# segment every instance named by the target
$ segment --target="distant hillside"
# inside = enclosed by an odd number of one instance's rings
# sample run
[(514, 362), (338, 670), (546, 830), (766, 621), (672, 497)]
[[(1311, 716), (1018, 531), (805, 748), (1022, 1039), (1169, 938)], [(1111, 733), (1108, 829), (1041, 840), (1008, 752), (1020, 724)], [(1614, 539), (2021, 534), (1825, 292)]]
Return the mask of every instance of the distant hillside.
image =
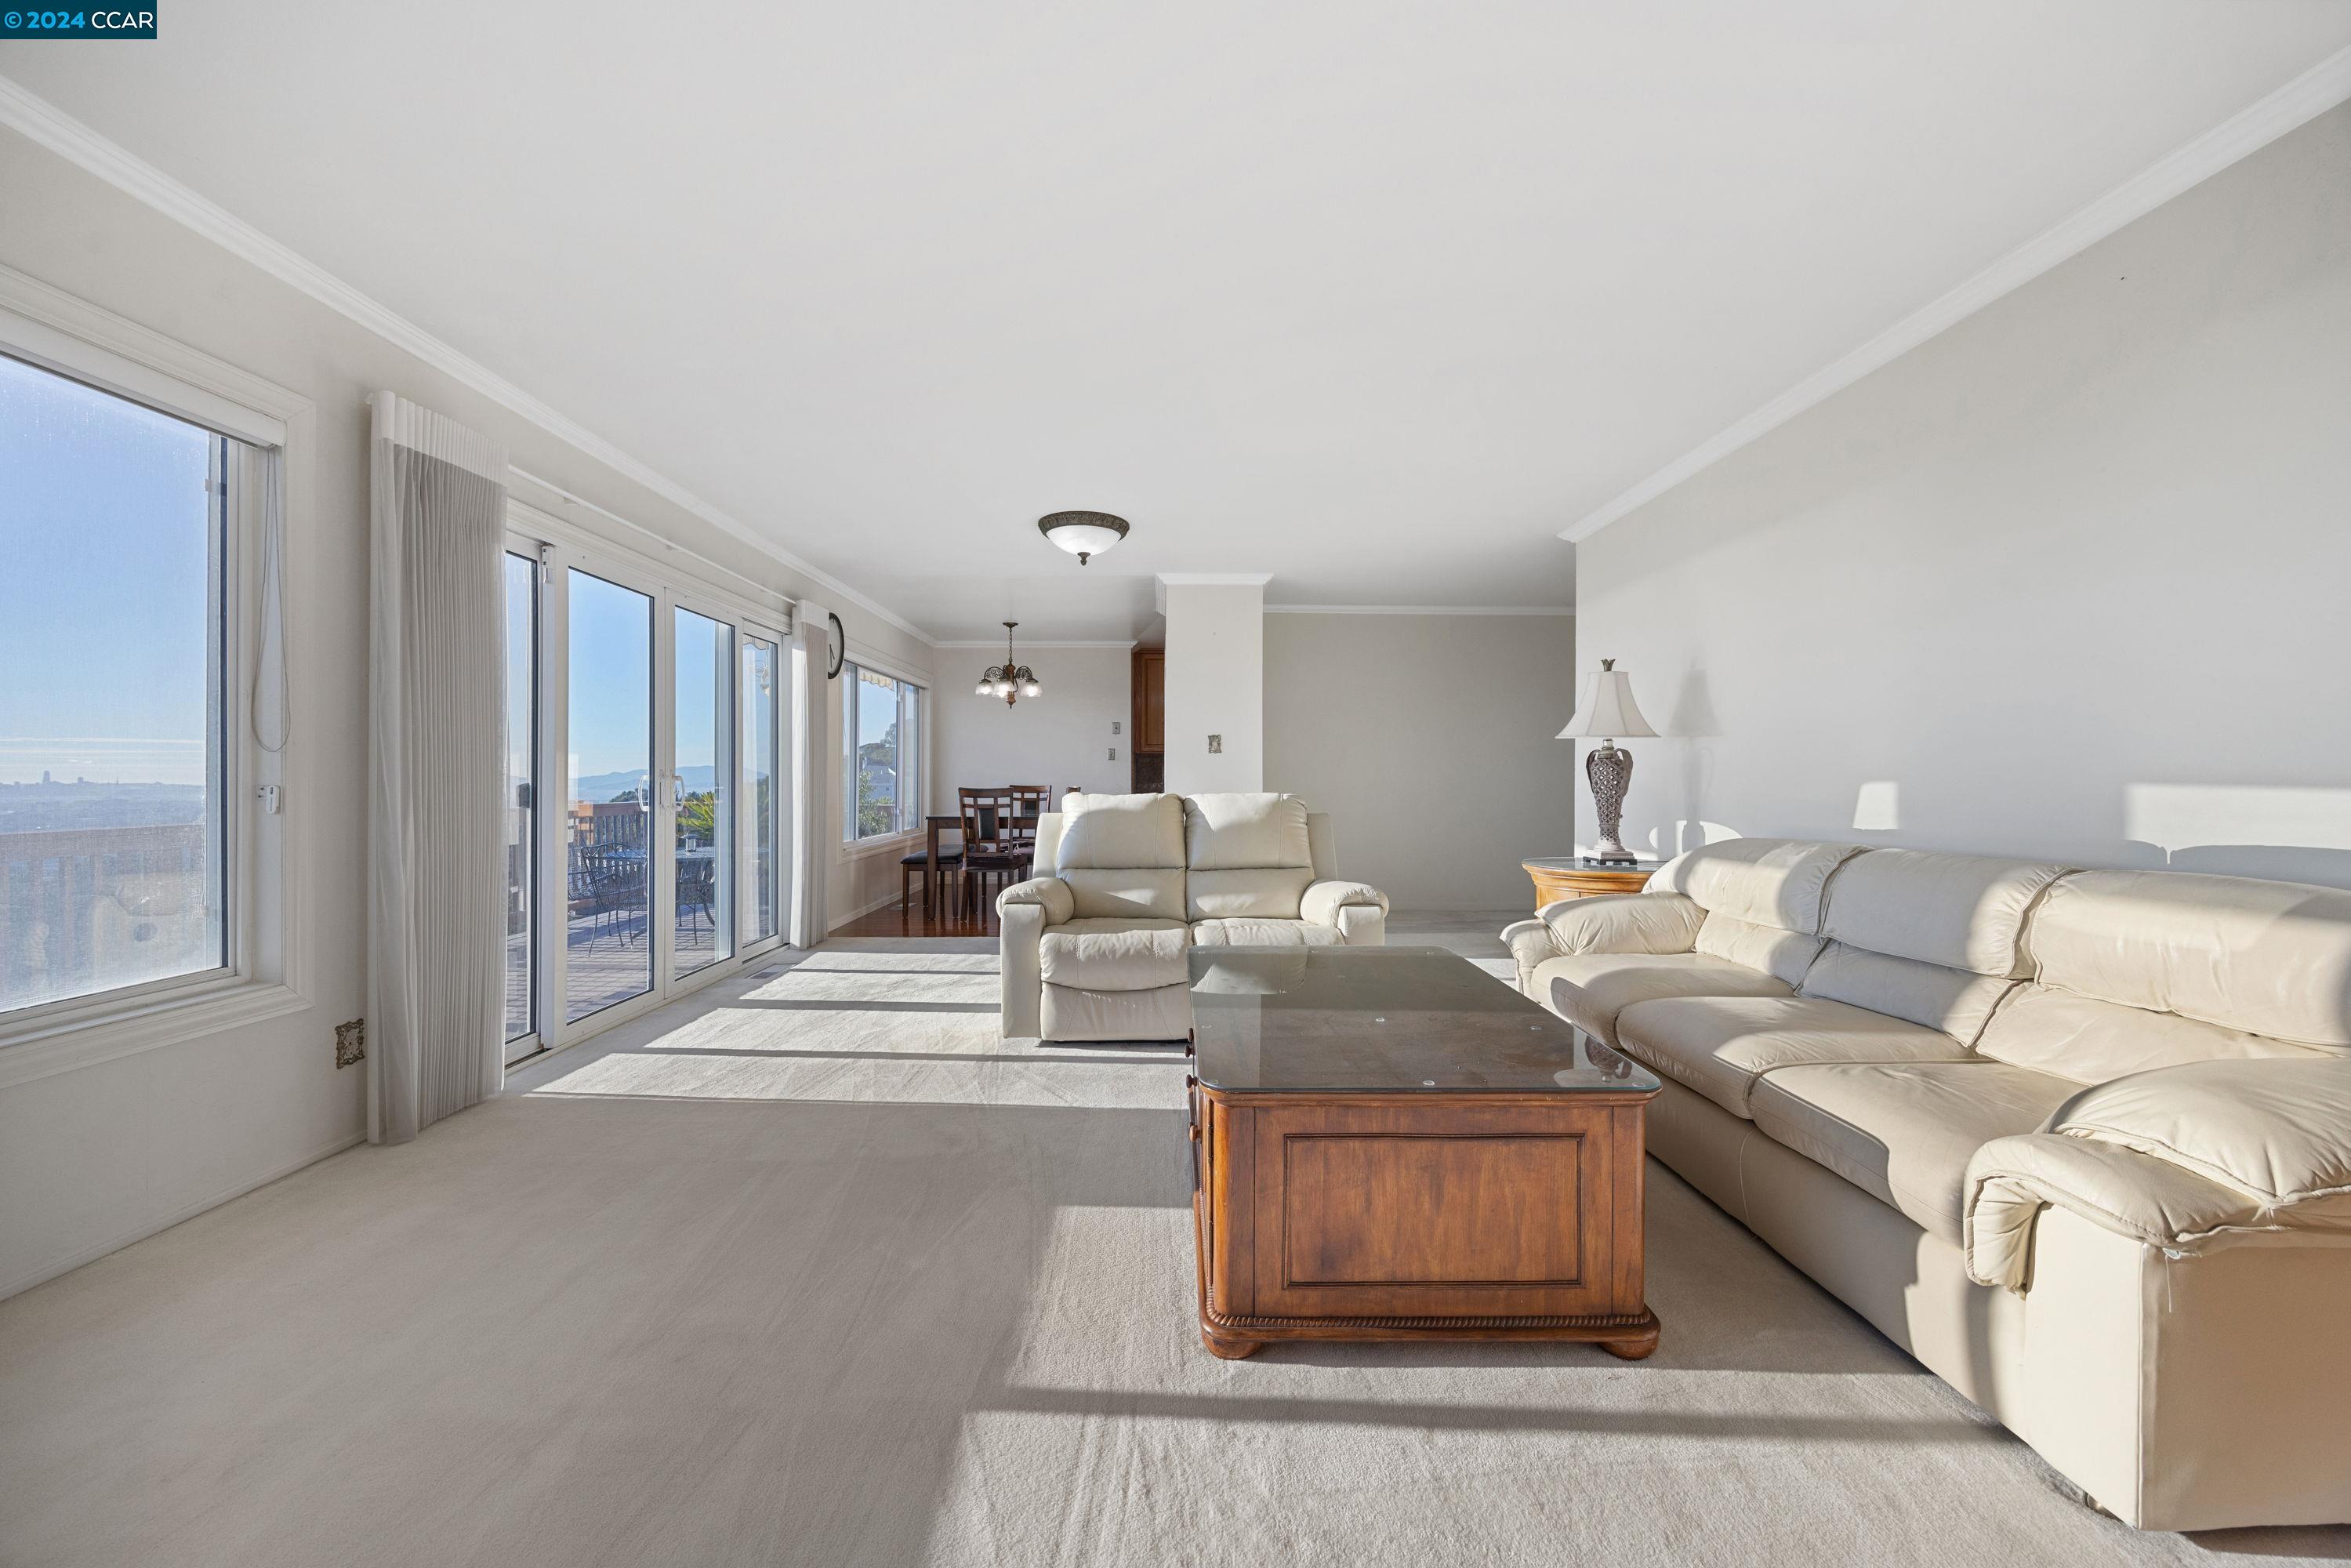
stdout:
[[(591, 802), (605, 802), (639, 788), (645, 776), (640, 771), (631, 770), (584, 776), (577, 779), (575, 787), (579, 797)], [(688, 794), (711, 791), (714, 788), (715, 769), (706, 764), (679, 769)]]

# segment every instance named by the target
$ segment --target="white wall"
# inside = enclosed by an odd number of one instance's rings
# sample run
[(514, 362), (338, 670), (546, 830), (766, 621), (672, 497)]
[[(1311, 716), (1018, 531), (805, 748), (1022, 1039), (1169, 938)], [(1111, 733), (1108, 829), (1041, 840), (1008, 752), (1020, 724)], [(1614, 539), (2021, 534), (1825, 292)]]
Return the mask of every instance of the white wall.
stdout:
[[(1264, 717), (1263, 582), (1193, 582), (1163, 578), (1165, 584), (1165, 789), (1182, 794), (1265, 789)], [(1208, 752), (1208, 737), (1221, 737), (1221, 752)]]
[(957, 789), (1011, 783), (1046, 784), (1057, 789), (1073, 785), (1092, 792), (1125, 793), (1131, 787), (1132, 644), (1021, 644), (1017, 657), (1038, 672), (1044, 694), (1008, 707), (1001, 699), (977, 697), (972, 690), (981, 672), (1004, 657), (1001, 643), (991, 644), (943, 643), (935, 655), (942, 688), (934, 716), (933, 810), (948, 815), (959, 810)]
[(1572, 852), (1575, 803), (1572, 746), (1554, 737), (1573, 711), (1576, 622), (1568, 615), (1278, 614), (1265, 616), (1266, 788), (1297, 794), (1331, 817), (1341, 874), (1372, 883), (1403, 910), (1532, 909), (1532, 889), (1520, 860)]
[(1686, 740), (1644, 743), (1626, 821), (1626, 842), (1673, 845), (1708, 822), (1747, 835), (1792, 834), (2050, 857), (2091, 865), (2165, 865), (2351, 885), (2351, 125), (2346, 106), (2270, 145), (1600, 533), (1579, 551), (1581, 650), (1620, 658), (1654, 723)]
[[(308, 397), (317, 406), (288, 460), (287, 580), (296, 747), (306, 749), (311, 798), (288, 807), (305, 812), (309, 863), (298, 865), (311, 952), (309, 1010), (0, 1088), (0, 1296), (72, 1266), (356, 1140), (362, 1127), (363, 1070), (333, 1068), (332, 1025), (360, 1015), (364, 988), (363, 863), (367, 603), (366, 395), (388, 387), (507, 442), (517, 464), (789, 595), (820, 591), (777, 561), (608, 469), (484, 396), (11, 131), (0, 133), (0, 262)], [(852, 635), (927, 668), (927, 646), (852, 604), (837, 606)], [(567, 514), (559, 500), (517, 488), (517, 494)]]

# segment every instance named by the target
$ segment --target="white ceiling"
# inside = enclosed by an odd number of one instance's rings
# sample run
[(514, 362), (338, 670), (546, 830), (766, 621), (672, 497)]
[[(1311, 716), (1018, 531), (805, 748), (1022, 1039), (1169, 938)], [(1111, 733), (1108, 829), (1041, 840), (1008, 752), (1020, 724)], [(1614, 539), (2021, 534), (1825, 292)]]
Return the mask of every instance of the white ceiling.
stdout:
[[(2000, 0), (1469, 5), (850, 5), (676, 9), (588, 0), (552, 9), (454, 0), (303, 7), (218, 0), (166, 16), (159, 44), (6, 45), (0, 71), (690, 489), (942, 638), (985, 637), (1010, 616), (1040, 641), (1130, 636), (1151, 620), (1154, 571), (1270, 571), (1273, 602), (1559, 605), (1573, 602), (1573, 550), (1558, 531), (1796, 382), (2351, 41), (2351, 6), (2335, 0)], [(1068, 507), (1115, 510), (1136, 525), (1129, 542), (1084, 569), (1036, 537), (1035, 517)]]

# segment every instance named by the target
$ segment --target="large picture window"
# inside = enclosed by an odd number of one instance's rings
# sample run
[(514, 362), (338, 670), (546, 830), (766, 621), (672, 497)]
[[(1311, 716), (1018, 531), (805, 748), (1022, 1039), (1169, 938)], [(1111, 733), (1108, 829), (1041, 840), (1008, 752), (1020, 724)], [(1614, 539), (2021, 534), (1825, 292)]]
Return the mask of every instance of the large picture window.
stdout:
[(233, 484), (244, 471), (240, 442), (17, 360), (0, 357), (0, 1014), (229, 967), (227, 553)]
[(850, 842), (910, 831), (922, 824), (918, 747), (920, 686), (852, 663), (844, 669), (846, 768), (844, 839)]

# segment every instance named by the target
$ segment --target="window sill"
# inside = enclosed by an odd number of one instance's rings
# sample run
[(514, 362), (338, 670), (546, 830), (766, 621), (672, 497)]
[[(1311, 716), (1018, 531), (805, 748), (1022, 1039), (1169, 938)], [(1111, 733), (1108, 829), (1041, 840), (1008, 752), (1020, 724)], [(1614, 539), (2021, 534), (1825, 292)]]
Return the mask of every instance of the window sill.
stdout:
[(841, 845), (837, 859), (843, 862), (856, 862), (889, 854), (901, 856), (927, 844), (927, 829), (916, 829), (894, 834), (860, 840)]
[(312, 1004), (303, 994), (277, 982), (253, 980), (185, 996), (129, 1003), (59, 1019), (44, 1019), (37, 1026), (16, 1032), (0, 1032), (0, 1089), (307, 1009)]

